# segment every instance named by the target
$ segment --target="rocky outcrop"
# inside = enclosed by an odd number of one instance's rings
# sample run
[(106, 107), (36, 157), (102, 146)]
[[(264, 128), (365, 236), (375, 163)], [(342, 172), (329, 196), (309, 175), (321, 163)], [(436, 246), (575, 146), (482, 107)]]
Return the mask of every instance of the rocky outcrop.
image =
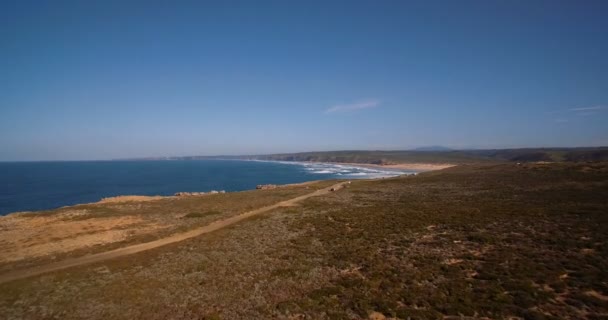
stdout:
[(223, 194), (227, 192), (224, 190), (218, 191), (214, 190), (211, 190), (213, 191), (205, 192), (178, 192), (174, 194), (174, 195), (178, 197), (189, 196), (198, 196), (216, 194)]
[(278, 187), (277, 185), (271, 184), (266, 184), (262, 185), (258, 185), (257, 184), (256, 189), (265, 190), (270, 189), (274, 189)]

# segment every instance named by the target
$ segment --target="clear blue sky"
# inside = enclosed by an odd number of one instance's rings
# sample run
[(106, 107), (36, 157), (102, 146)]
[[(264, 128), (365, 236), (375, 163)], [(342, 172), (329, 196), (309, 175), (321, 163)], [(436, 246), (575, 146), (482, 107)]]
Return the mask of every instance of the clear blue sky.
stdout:
[(608, 145), (608, 1), (223, 1), (6, 1), (0, 1), (0, 160), (103, 159), (154, 156), (240, 154), (348, 149), (403, 149), (433, 144), (457, 148), (482, 148)]

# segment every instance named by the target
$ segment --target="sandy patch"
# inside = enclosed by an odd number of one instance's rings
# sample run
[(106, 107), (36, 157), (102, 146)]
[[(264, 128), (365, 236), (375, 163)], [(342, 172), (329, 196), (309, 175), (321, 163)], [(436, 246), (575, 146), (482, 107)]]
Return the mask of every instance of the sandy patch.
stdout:
[(439, 164), (417, 163), (401, 163), (403, 164), (380, 165), (378, 166), (381, 167), (385, 168), (404, 169), (409, 169), (413, 170), (426, 171), (439, 170), (448, 168), (456, 166), (453, 164)]
[(599, 292), (594, 290), (591, 290), (584, 293), (587, 295), (593, 297), (604, 302), (608, 302), (608, 296), (604, 295), (603, 294)]
[(453, 265), (458, 264), (464, 262), (462, 261), (464, 260), (460, 259), (451, 258), (446, 260), (445, 259), (444, 264), (449, 265)]
[(348, 165), (358, 167), (364, 167), (384, 169), (399, 169), (404, 170), (423, 171), (427, 171), (438, 170), (456, 166), (453, 164), (449, 164), (445, 163), (441, 164), (419, 163), (405, 163), (395, 164), (379, 165), (375, 164), (355, 163), (348, 163), (328, 162), (324, 162), (327, 163), (342, 165)]
[(33, 216), (11, 215), (0, 218), (0, 262), (8, 262), (71, 251), (82, 248), (122, 241), (133, 235), (147, 233), (163, 227), (157, 224), (145, 223), (141, 217), (129, 216), (94, 218), (79, 220), (65, 219), (88, 214), (85, 210), (72, 210), (60, 214), (48, 216)]
[[(112, 250), (59, 261), (38, 267), (17, 270), (0, 275), (0, 283), (67, 268), (80, 265), (101, 261), (152, 249), (169, 244), (181, 241), (215, 231), (249, 218), (284, 206), (288, 206), (309, 198), (326, 194), (341, 188), (346, 182), (342, 182), (332, 186), (293, 198), (227, 218), (222, 220), (218, 220), (197, 229), (175, 234), (164, 238), (148, 242), (136, 244)], [(101, 240), (115, 241), (120, 238), (126, 233), (113, 233), (116, 227), (120, 231), (137, 232), (158, 226), (142, 225), (137, 217), (129, 216), (118, 218), (93, 218), (82, 221), (69, 221), (64, 223), (91, 223), (90, 227), (99, 227), (101, 221), (112, 219), (114, 224), (109, 223), (101, 233)], [(3, 254), (0, 258), (0, 262), (12, 256), (4, 253), (4, 248), (8, 243), (4, 235), (9, 233), (4, 230), (0, 235), (0, 250)], [(36, 253), (52, 251), (43, 241), (37, 241), (36, 246), (47, 246), (44, 250), (37, 250)], [(134, 219), (132, 220), (122, 221), (122, 225), (117, 224), (116, 219)], [(75, 242), (79, 245), (84, 245), (82, 238)], [(129, 229), (121, 228), (126, 225), (134, 227)], [(23, 253), (27, 248), (19, 248)], [(46, 231), (39, 229), (38, 234)], [(33, 253), (29, 250), (31, 258)], [(14, 216), (18, 220), (20, 216)], [(95, 241), (100, 239), (96, 236)], [(17, 244), (12, 242), (13, 247)], [(65, 242), (62, 250), (66, 247)]]

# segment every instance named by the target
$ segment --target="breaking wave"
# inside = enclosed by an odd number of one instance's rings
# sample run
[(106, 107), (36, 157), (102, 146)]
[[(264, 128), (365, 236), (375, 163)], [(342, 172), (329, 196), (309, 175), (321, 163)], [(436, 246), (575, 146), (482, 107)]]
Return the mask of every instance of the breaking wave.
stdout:
[(337, 178), (346, 179), (350, 178), (355, 179), (362, 179), (379, 178), (392, 177), (407, 174), (414, 174), (417, 172), (399, 169), (368, 167), (352, 165), (328, 163), (299, 162), (285, 161), (276, 161), (280, 163), (301, 166), (304, 171), (311, 174), (319, 175), (334, 176)]

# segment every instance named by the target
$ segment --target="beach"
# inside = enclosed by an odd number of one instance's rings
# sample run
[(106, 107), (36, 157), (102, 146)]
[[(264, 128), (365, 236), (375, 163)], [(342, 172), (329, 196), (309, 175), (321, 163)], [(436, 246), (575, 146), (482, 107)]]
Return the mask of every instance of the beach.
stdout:
[(456, 166), (455, 164), (443, 163), (438, 164), (430, 163), (410, 163), (388, 164), (373, 164), (361, 163), (339, 162), (309, 162), (312, 163), (325, 163), (337, 165), (345, 165), (357, 167), (361, 167), (383, 169), (405, 170), (418, 171), (428, 171), (439, 170), (448, 168)]

